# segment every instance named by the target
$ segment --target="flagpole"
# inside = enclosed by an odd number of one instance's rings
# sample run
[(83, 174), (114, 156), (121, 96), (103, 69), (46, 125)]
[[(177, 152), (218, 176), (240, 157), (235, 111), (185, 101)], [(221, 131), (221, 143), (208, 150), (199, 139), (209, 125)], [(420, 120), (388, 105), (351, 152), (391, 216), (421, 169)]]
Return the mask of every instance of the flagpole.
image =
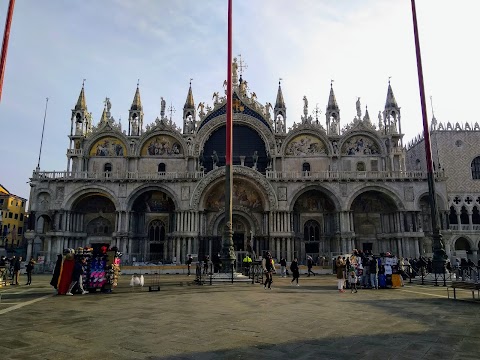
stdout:
[(39, 154), (37, 166), (36, 170), (37, 174), (40, 170), (40, 164), (42, 149), (43, 142), (44, 132), (45, 125), (47, 112), (48, 102), (48, 98), (47, 96), (46, 100), (44, 116), (43, 123), (42, 131), (41, 136), (41, 140)]
[(425, 96), (422, 63), (419, 38), (416, 11), (415, 0), (411, 0), (415, 43), (419, 88), (421, 104), (423, 124), (427, 172), (427, 178), (429, 193), (429, 199), (431, 211), (431, 215), (433, 251), (433, 265), (435, 273), (444, 273), (446, 261), (446, 254), (442, 240), (442, 235), (440, 234), (438, 208), (437, 209), (433, 162), (431, 148), (430, 134), (429, 129), (427, 116)]
[(5, 70), (6, 66), (6, 61), (8, 46), (10, 31), (13, 14), (15, 2), (15, 0), (10, 0), (8, 10), (4, 33), (0, 62), (0, 102), (1, 102)]
[[(223, 246), (223, 257), (225, 265), (230, 264), (231, 266), (236, 258), (233, 241), (232, 214), (232, 199), (233, 179), (232, 156), (232, 137), (233, 133), (232, 120), (232, 40), (232, 0), (228, 0), (228, 20), (227, 51), (227, 93), (226, 116), (226, 147), (225, 188), (225, 228)], [(229, 271), (226, 267), (225, 271)]]

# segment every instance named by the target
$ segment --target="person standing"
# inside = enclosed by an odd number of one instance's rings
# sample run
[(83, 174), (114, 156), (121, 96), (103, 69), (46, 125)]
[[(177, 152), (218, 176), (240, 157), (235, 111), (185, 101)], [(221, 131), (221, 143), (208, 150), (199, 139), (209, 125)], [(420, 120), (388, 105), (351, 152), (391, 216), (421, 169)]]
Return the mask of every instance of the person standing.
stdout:
[(78, 286), (83, 295), (89, 293), (83, 289), (83, 282), (84, 266), (86, 263), (86, 259), (82, 258), (80, 261), (75, 263), (73, 272), (72, 276), (72, 280), (70, 284), (69, 288), (66, 294), (71, 296), (73, 295), (72, 291), (74, 287), (74, 286), (78, 284)]
[(357, 285), (358, 279), (355, 268), (352, 265), (349, 270), (349, 281), (350, 285), (351, 293), (355, 292), (355, 293), (359, 292), (357, 290)]
[(32, 279), (32, 273), (34, 268), (35, 262), (33, 258), (34, 257), (32, 257), (26, 266), (27, 281), (26, 285), (31, 285)]
[(292, 262), (291, 263), (290, 268), (293, 277), (291, 282), (292, 286), (295, 280), (296, 280), (296, 286), (299, 286), (299, 282), (298, 284), (299, 278), (299, 270), (297, 258), (294, 258)]
[(203, 263), (204, 268), (203, 271), (204, 269), (204, 274), (208, 274), (208, 269), (210, 261), (210, 258), (208, 254), (206, 257), (205, 255), (204, 265)]
[(266, 290), (268, 285), (268, 289), (271, 289), (271, 285), (273, 282), (273, 273), (275, 270), (274, 266), (273, 259), (270, 252), (268, 252), (265, 257), (262, 261), (262, 265), (265, 276), (264, 290), (265, 288)]
[(336, 261), (337, 277), (338, 283), (338, 291), (342, 293), (346, 291), (343, 288), (345, 279), (344, 272), (345, 267), (345, 263), (341, 256), (338, 256), (337, 260)]
[(378, 289), (378, 272), (379, 268), (377, 259), (373, 258), (369, 261), (370, 280), (370, 284), (372, 289)]
[(193, 257), (190, 255), (188, 255), (187, 264), (188, 276), (192, 275), (191, 274), (191, 266), (193, 261)]
[(21, 256), (17, 258), (14, 257), (13, 269), (12, 284), (13, 285), (20, 285), (18, 281), (18, 277), (19, 279), (21, 264), (22, 258)]
[(310, 274), (317, 275), (312, 271), (313, 263), (313, 259), (310, 255), (309, 257), (308, 255), (307, 260), (308, 276), (306, 277), (310, 277)]
[(287, 263), (285, 258), (283, 256), (280, 261), (281, 271), (281, 277), (286, 277), (286, 269)]

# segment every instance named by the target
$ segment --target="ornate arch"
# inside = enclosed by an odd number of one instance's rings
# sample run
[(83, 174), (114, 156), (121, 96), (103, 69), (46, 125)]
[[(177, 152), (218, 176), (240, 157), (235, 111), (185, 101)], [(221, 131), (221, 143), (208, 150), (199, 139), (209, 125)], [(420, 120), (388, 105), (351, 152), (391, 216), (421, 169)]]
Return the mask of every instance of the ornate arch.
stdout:
[(405, 210), (405, 207), (399, 196), (391, 190), (382, 186), (378, 185), (371, 185), (362, 188), (356, 191), (347, 199), (346, 204), (346, 209), (349, 210), (351, 209), (353, 203), (358, 196), (366, 192), (371, 191), (377, 191), (390, 198), (396, 206), (398, 210)]
[[(235, 205), (237, 206), (232, 206), (232, 215), (241, 215), (250, 225), (255, 231), (255, 234), (261, 234), (261, 227), (258, 221), (255, 217), (250, 215), (251, 212), (249, 208), (241, 206)], [(217, 228), (220, 222), (225, 216), (225, 208), (221, 208), (211, 220), (207, 227), (207, 236), (213, 236), (213, 230)]]
[[(242, 125), (250, 127), (257, 132), (263, 141), (266, 147), (267, 154), (273, 154), (275, 147), (275, 136), (267, 126), (253, 117), (246, 114), (237, 113), (233, 115), (233, 121), (234, 125)], [(195, 155), (199, 157), (200, 151), (203, 148), (213, 132), (223, 126), (225, 126), (226, 119), (226, 115), (223, 114), (205, 124), (199, 131), (196, 136)]]
[(474, 240), (469, 236), (465, 234), (461, 234), (463, 235), (456, 235), (451, 238), (451, 252), (456, 251), (455, 249), (455, 245), (458, 239), (463, 238), (467, 241), (470, 246), (470, 250), (477, 249), (476, 242), (475, 240)]
[(148, 141), (158, 136), (167, 136), (175, 139), (179, 143), (181, 147), (180, 152), (175, 156), (182, 157), (187, 157), (187, 145), (183, 137), (178, 132), (171, 130), (167, 128), (163, 129), (154, 129), (155, 130), (144, 133), (138, 142), (138, 145), (135, 150), (135, 156), (142, 156), (141, 151)]
[[(449, 210), (450, 206), (447, 206), (448, 202), (446, 200), (443, 196), (443, 194), (441, 194), (438, 192), (435, 194), (437, 195), (437, 204), (438, 210)], [(425, 196), (429, 197), (429, 193), (428, 192), (424, 192), (420, 194), (415, 201), (415, 207), (416, 209), (420, 209), (420, 200)], [(438, 201), (439, 200), (441, 200), (441, 203), (439, 202)], [(443, 208), (441, 207), (442, 205), (443, 207)]]
[(179, 209), (178, 195), (168, 188), (163, 185), (158, 183), (154, 185), (148, 184), (143, 185), (132, 191), (130, 195), (127, 197), (125, 205), (127, 212), (131, 210), (133, 205), (138, 198), (140, 196), (144, 193), (150, 191), (160, 191), (166, 193), (172, 200), (176, 209)]
[(103, 131), (96, 133), (87, 140), (84, 146), (86, 156), (90, 157), (90, 153), (95, 145), (103, 138), (114, 138), (120, 142), (123, 146), (123, 155), (116, 155), (114, 156), (123, 157), (129, 155), (129, 148), (128, 146), (129, 142), (124, 134), (114, 129), (110, 129), (107, 133)]
[(122, 210), (116, 194), (112, 191), (106, 187), (100, 185), (94, 184), (89, 184), (83, 186), (68, 196), (66, 196), (61, 206), (61, 209), (70, 210), (75, 202), (85, 195), (91, 195), (95, 194), (107, 197), (114, 205), (116, 210)]
[[(255, 183), (260, 185), (266, 195), (268, 201), (265, 202), (265, 211), (276, 209), (278, 206), (278, 202), (277, 197), (273, 188), (266, 178), (256, 171), (247, 167), (239, 166), (233, 166), (233, 174), (243, 176), (254, 181)], [(194, 210), (198, 210), (201, 198), (205, 195), (205, 191), (208, 186), (225, 176), (225, 166), (211, 171), (199, 182), (193, 191), (190, 204), (190, 209)]]
[(315, 184), (315, 185), (306, 186), (306, 187), (300, 189), (295, 193), (291, 199), (289, 206), (289, 211), (293, 211), (296, 203), (299, 198), (305, 193), (309, 191), (314, 190), (321, 192), (327, 195), (327, 197), (331, 200), (335, 207), (336, 212), (337, 211), (341, 211), (341, 204), (337, 196), (329, 189), (323, 186)]
[[(387, 152), (386, 147), (383, 141), (379, 138), (377, 134), (367, 131), (351, 131), (341, 138), (339, 142), (338, 147), (339, 151), (342, 156), (348, 156), (348, 154), (343, 154), (343, 150), (348, 141), (357, 137), (361, 137), (369, 139), (374, 142), (374, 143), (378, 148), (378, 154), (371, 154), (374, 155), (385, 155)], [(368, 155), (370, 154), (365, 154)]]
[[(333, 147), (325, 133), (324, 129), (310, 124), (303, 124), (301, 127), (297, 128), (289, 133), (283, 141), (281, 146), (280, 153), (284, 156), (286, 155), (287, 149), (291, 141), (297, 137), (301, 135), (309, 135), (318, 139), (322, 142), (325, 149), (325, 154), (323, 155), (328, 155), (333, 153)], [(322, 155), (321, 153), (317, 154), (311, 154), (314, 155)]]

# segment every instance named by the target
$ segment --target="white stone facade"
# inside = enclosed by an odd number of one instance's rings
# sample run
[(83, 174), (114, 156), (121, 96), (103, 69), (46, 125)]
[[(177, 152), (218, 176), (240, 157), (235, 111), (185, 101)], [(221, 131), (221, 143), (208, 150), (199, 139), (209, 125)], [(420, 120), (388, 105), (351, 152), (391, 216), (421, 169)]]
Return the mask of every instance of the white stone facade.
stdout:
[[(356, 248), (380, 253), (389, 251), (404, 257), (416, 257), (430, 254), (429, 211), (424, 208), (428, 198), (427, 174), (420, 168), (408, 168), (406, 150), (402, 142), (400, 111), (389, 84), (385, 109), (379, 115), (378, 126), (372, 124), (368, 112), (363, 116), (358, 99), (356, 118), (341, 129), (340, 112), (332, 87), (327, 107), (325, 127), (308, 115), (308, 101), (304, 97), (305, 107), (301, 122), (286, 130), (286, 110), (280, 84), (275, 106), (258, 104), (255, 93), (248, 93), (241, 80), (234, 83), (233, 194), (233, 226), (235, 248), (240, 251), (253, 250), (258, 254), (269, 249), (277, 259), (283, 256), (289, 261), (296, 257), (303, 263), (307, 255), (330, 257)], [(66, 171), (52, 172), (35, 171), (32, 177), (30, 201), (31, 221), (30, 243), (36, 244), (31, 252), (45, 252), (47, 263), (64, 248), (106, 243), (117, 246), (125, 255), (125, 261), (185, 262), (187, 254), (198, 254), (199, 258), (220, 252), (224, 227), (224, 171), (225, 98), (217, 95), (212, 106), (194, 103), (190, 86), (183, 113), (183, 129), (177, 128), (162, 108), (162, 116), (144, 128), (142, 107), (138, 87), (130, 110), (128, 131), (123, 131), (110, 115), (110, 103), (107, 98), (104, 114), (95, 127), (87, 110), (83, 87), (72, 115), (71, 145), (67, 152), (68, 163)], [(443, 173), (446, 169), (436, 173), (439, 202), (442, 210), (446, 210), (448, 184)], [(442, 211), (442, 225), (447, 226), (446, 212)], [(478, 240), (470, 245), (478, 247)]]

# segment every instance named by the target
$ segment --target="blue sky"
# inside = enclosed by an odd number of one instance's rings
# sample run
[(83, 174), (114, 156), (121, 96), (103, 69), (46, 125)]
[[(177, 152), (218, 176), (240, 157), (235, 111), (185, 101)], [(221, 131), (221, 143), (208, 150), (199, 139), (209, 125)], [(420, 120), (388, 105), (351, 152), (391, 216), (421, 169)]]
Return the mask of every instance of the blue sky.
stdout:
[[(145, 112), (144, 125), (153, 122), (160, 112), (160, 96), (176, 109), (173, 118), (178, 125), (182, 124), (182, 110), (191, 77), (195, 102), (212, 103), (212, 92), (223, 90), (222, 84), (226, 77), (226, 0), (102, 0), (18, 0), (15, 7), (0, 114), (0, 183), (17, 195), (29, 198), (28, 179), (37, 164), (45, 101), (49, 97), (41, 170), (66, 170), (71, 111), (75, 104), (84, 78), (87, 104), (96, 124), (99, 120), (106, 95), (111, 99), (113, 116), (125, 126), (138, 78)], [(287, 108), (287, 127), (301, 120), (304, 94), (308, 97), (311, 113), (317, 103), (322, 112), (320, 119), (323, 125), (331, 78), (341, 112), (341, 127), (345, 126), (356, 114), (355, 101), (360, 96), (363, 110), (367, 104), (372, 121), (376, 122), (378, 111), (383, 110), (389, 77), (398, 103), (401, 109), (404, 144), (422, 131), (410, 0), (346, 0), (338, 1), (316, 0), (234, 0), (233, 55), (241, 54), (248, 66), (243, 75), (261, 103), (274, 102), (280, 77)], [(417, 0), (417, 6), (427, 99), (433, 95), (436, 119), (443, 122), (477, 122), (476, 104), (478, 95), (480, 53), (477, 38), (480, 28), (476, 17), (480, 9), (479, 0)], [(1, 25), (5, 20), (8, 2), (0, 2)]]

